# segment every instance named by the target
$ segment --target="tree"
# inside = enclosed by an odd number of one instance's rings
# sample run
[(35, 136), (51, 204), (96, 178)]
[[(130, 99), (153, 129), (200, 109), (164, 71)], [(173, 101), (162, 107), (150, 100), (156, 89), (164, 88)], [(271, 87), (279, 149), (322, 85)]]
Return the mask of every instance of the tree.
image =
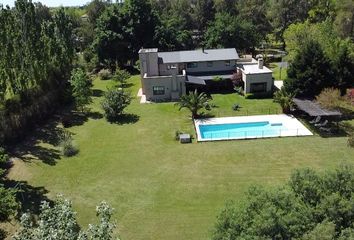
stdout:
[(291, 93), (286, 92), (285, 88), (283, 86), (280, 90), (275, 92), (274, 97), (274, 102), (275, 102), (279, 103), (282, 109), (283, 113), (290, 113), (291, 108), (294, 106), (293, 99), (293, 98), (295, 95), (295, 93), (289, 94)]
[(320, 93), (322, 89), (336, 85), (334, 78), (330, 61), (325, 55), (321, 47), (318, 43), (313, 41), (309, 41), (297, 54), (294, 60), (288, 69), (288, 77), (284, 83), (285, 91), (291, 93), (296, 93), (297, 96), (308, 97), (314, 97)]
[(264, 39), (268, 33), (272, 30), (271, 27), (269, 20), (267, 17), (267, 1), (261, 0), (239, 0), (237, 6), (239, 13), (241, 19), (246, 19), (253, 24), (256, 30), (259, 34)]
[(102, 101), (101, 105), (105, 113), (105, 115), (108, 121), (115, 122), (113, 121), (118, 121), (119, 119), (122, 115), (125, 108), (129, 105), (131, 101), (131, 97), (130, 94), (121, 89), (111, 89), (106, 92), (104, 96), (104, 100)]
[(313, 239), (351, 239), (343, 236), (352, 236), (354, 216), (352, 208), (353, 206), (352, 200), (354, 196), (354, 170), (352, 166), (348, 165), (341, 165), (336, 170), (320, 174), (310, 169), (300, 169), (295, 171), (291, 176), (290, 180), (284, 186), (273, 188), (266, 188), (258, 186), (250, 187), (247, 193), (246, 198), (243, 202), (235, 204), (231, 203), (227, 204), (218, 217), (213, 237), (214, 240), (219, 240), (226, 239), (230, 240), (243, 239), (304, 239), (308, 240)]
[(192, 116), (193, 119), (199, 116), (199, 111), (203, 109), (208, 110), (212, 109), (211, 108), (209, 101), (209, 99), (205, 93), (200, 93), (199, 95), (196, 89), (194, 92), (190, 92), (188, 93), (190, 94), (181, 96), (180, 101), (175, 104), (179, 106), (179, 110), (186, 108), (191, 112)]
[(340, 37), (345, 38), (350, 38), (354, 41), (354, 1), (352, 0), (344, 0), (340, 1), (336, 1), (336, 17), (334, 23), (335, 28)]
[(260, 39), (258, 34), (253, 24), (245, 20), (238, 18), (227, 13), (217, 13), (214, 21), (209, 26), (205, 34), (204, 39), (205, 43), (204, 43), (207, 48), (235, 48), (241, 51), (246, 51), (255, 47), (259, 43)]
[(16, 192), (15, 190), (7, 189), (0, 183), (0, 221), (6, 221), (11, 217), (9, 216), (14, 216), (19, 207), (19, 205), (16, 200), (16, 195), (15, 197)]
[(353, 87), (354, 85), (354, 57), (351, 56), (349, 50), (348, 45), (350, 44), (343, 44), (340, 48), (338, 52), (337, 58), (334, 61), (335, 74), (337, 81), (337, 86), (340, 90), (341, 91), (341, 95), (345, 95), (347, 88)]
[(88, 78), (86, 74), (81, 68), (78, 68), (73, 70), (71, 76), (70, 83), (72, 87), (72, 94), (74, 98), (76, 106), (82, 111), (84, 111), (86, 105), (92, 102), (92, 93), (91, 86), (92, 88), (92, 83)]
[(125, 70), (121, 69), (120, 69), (117, 67), (113, 76), (113, 79), (114, 81), (119, 83), (120, 87), (125, 87), (127, 80), (131, 77), (130, 73)]
[(37, 222), (32, 222), (31, 217), (28, 213), (21, 216), (21, 227), (14, 237), (15, 240), (35, 240), (50, 239), (73, 240), (113, 240), (113, 229), (115, 228), (115, 224), (111, 223), (111, 217), (114, 210), (106, 204), (108, 203), (102, 202), (97, 208), (97, 214), (100, 218), (100, 223), (97, 225), (89, 225), (89, 229), (86, 231), (80, 231), (80, 228), (76, 218), (76, 214), (72, 208), (72, 204), (69, 200), (65, 199), (61, 196), (58, 196), (55, 200), (52, 208), (48, 202), (43, 202), (41, 206), (41, 211)]
[(121, 66), (129, 61), (133, 65), (137, 59), (138, 54), (137, 54), (141, 47), (153, 47), (157, 18), (152, 10), (150, 2), (143, 0), (126, 0), (123, 5), (122, 3), (111, 4), (102, 14), (97, 23), (97, 27), (95, 31), (94, 49), (98, 56), (99, 62), (112, 68), (117, 61)]
[(193, 42), (192, 31), (187, 29), (187, 21), (180, 16), (172, 14), (172, 16), (168, 15), (169, 16), (162, 15), (160, 18), (160, 23), (156, 29), (155, 40), (159, 48), (159, 50), (164, 51), (185, 50), (194, 48)]
[(307, 18), (309, 9), (312, 7), (307, 0), (270, 0), (268, 10), (268, 17), (273, 28), (277, 39), (283, 42), (283, 48), (285, 48), (285, 43), (283, 37), (284, 32), (291, 23), (301, 22)]

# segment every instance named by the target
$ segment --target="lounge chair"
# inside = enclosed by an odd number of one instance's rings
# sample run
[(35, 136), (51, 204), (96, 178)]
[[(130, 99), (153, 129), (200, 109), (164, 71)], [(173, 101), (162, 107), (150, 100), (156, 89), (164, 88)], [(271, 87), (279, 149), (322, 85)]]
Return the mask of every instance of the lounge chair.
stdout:
[(308, 123), (315, 124), (316, 124), (320, 122), (321, 118), (322, 117), (318, 116), (311, 121)]
[(323, 127), (327, 125), (328, 124), (328, 120), (325, 120), (325, 121), (321, 123), (315, 124), (316, 127)]
[(319, 129), (324, 132), (329, 133), (333, 132), (332, 131), (331, 128), (321, 127)]

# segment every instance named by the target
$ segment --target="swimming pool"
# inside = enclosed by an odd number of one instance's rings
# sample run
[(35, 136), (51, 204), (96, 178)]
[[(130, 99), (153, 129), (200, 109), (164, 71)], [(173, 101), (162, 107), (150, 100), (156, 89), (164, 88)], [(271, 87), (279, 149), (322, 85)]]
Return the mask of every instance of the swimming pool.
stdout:
[(207, 141), (222, 140), (241, 139), (264, 138), (272, 137), (299, 136), (313, 135), (301, 122), (299, 122), (295, 117), (282, 114), (280, 115), (270, 115), (252, 116), (234, 117), (201, 119), (195, 120), (195, 124), (197, 132), (198, 141)]

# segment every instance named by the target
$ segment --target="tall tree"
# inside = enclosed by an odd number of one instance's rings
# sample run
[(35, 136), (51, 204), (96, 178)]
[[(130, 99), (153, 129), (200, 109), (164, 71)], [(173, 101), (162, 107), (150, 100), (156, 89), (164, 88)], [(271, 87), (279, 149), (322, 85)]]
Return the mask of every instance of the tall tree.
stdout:
[(336, 84), (332, 70), (330, 60), (325, 55), (319, 43), (313, 41), (309, 41), (298, 53), (290, 66), (288, 70), (288, 77), (284, 83), (285, 90), (290, 93), (295, 93), (299, 96), (310, 97), (314, 97), (320, 93), (322, 89), (333, 86)]
[(343, 38), (350, 38), (354, 41), (354, 0), (344, 0), (340, 1), (337, 1), (336, 8), (336, 16), (334, 24), (335, 24), (335, 28), (338, 34)]
[(266, 34), (270, 33), (271, 29), (271, 26), (269, 21), (267, 17), (267, 1), (261, 0), (239, 0), (237, 7), (238, 10), (240, 15), (240, 18), (246, 19), (254, 25), (257, 32), (261, 35), (263, 39), (265, 38)]
[(247, 51), (253, 48), (258, 45), (260, 38), (253, 24), (245, 20), (238, 18), (227, 13), (217, 13), (216, 16), (215, 21), (210, 24), (204, 38), (205, 40), (205, 46), (209, 48), (223, 48), (232, 47), (236, 48), (241, 51)]
[(96, 36), (94, 44), (95, 52), (96, 50), (100, 62), (111, 66), (117, 62), (124, 65), (129, 59), (131, 64), (133, 64), (137, 58), (139, 49), (143, 47), (154, 47), (154, 38), (157, 19), (149, 1), (141, 0), (126, 0), (123, 4), (119, 3), (113, 4), (107, 8), (99, 19), (96, 31)]
[(285, 43), (283, 37), (284, 32), (290, 24), (297, 22), (301, 22), (307, 18), (309, 9), (311, 8), (309, 1), (305, 0), (269, 0), (268, 15), (271, 24), (274, 30), (275, 35), (277, 39), (283, 42), (283, 46), (285, 49)]

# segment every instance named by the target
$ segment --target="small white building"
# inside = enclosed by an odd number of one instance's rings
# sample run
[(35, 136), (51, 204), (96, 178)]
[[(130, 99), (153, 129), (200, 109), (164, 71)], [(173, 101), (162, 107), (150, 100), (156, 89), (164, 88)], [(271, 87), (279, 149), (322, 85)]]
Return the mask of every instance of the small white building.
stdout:
[(259, 59), (258, 61), (254, 59), (246, 59), (239, 61), (238, 69), (242, 72), (242, 80), (244, 83), (244, 94), (251, 93), (255, 94), (260, 93), (269, 93), (273, 91), (274, 81), (272, 75), (272, 71), (264, 65), (263, 59)]

